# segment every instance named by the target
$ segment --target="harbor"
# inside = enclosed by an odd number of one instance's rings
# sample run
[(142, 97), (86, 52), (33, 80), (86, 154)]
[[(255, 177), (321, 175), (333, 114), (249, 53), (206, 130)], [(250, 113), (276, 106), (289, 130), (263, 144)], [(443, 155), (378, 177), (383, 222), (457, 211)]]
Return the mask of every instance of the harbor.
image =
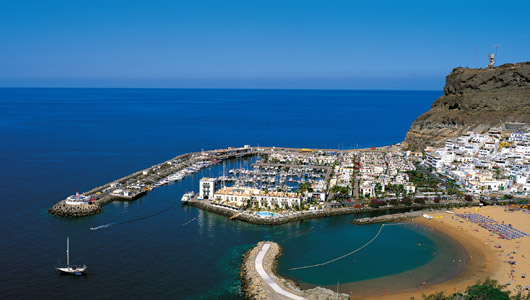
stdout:
[[(87, 99), (94, 93), (103, 99), (99, 104), (80, 102), (80, 118), (98, 117), (96, 124), (126, 123), (141, 120), (136, 125), (120, 130), (103, 130), (96, 136), (89, 136), (82, 148), (71, 143), (44, 143), (22, 160), (7, 155), (4, 162), (10, 164), (6, 172), (11, 179), (5, 184), (10, 215), (4, 220), (11, 228), (7, 235), (3, 265), (21, 266), (5, 273), (3, 290), (8, 298), (32, 298), (25, 291), (38, 288), (43, 297), (67, 297), (73, 294), (82, 295), (87, 289), (100, 291), (102, 298), (124, 299), (138, 296), (163, 299), (176, 295), (180, 298), (242, 299), (239, 273), (242, 256), (260, 241), (272, 241), (281, 245), (283, 254), (278, 260), (278, 274), (300, 284), (301, 289), (311, 289), (308, 284), (325, 286), (335, 292), (338, 277), (342, 293), (372, 289), (378, 297), (391, 284), (397, 281), (402, 288), (415, 290), (417, 284), (440, 273), (453, 275), (452, 264), (429, 264), (433, 251), (439, 260), (443, 252), (436, 245), (447, 245), (447, 241), (437, 242), (416, 233), (411, 226), (399, 222), (386, 226), (374, 242), (348, 259), (320, 268), (289, 271), (290, 268), (325, 262), (357, 249), (371, 239), (380, 225), (353, 226), (352, 219), (374, 216), (415, 208), (420, 194), (433, 204), (437, 197), (451, 205), (452, 195), (436, 195), (443, 188), (418, 185), (418, 196), (404, 195), (392, 178), (405, 179), (397, 170), (410, 166), (402, 161), (406, 154), (383, 154), (397, 147), (371, 147), (391, 140), (373, 130), (367, 132), (379, 138), (374, 141), (368, 136), (358, 136), (366, 149), (330, 149), (323, 144), (338, 146), (336, 142), (315, 142), (313, 133), (295, 140), (283, 139), (274, 132), (274, 141), (252, 140), (253, 136), (271, 136), (270, 128), (257, 132), (251, 125), (248, 132), (239, 125), (233, 130), (206, 132), (212, 128), (179, 116), (204, 139), (179, 138), (171, 126), (154, 126), (173, 101), (153, 102), (149, 100), (169, 91), (152, 91), (142, 106), (136, 102), (137, 112), (118, 116), (98, 113), (106, 105), (115, 112), (122, 107), (120, 97), (106, 98), (105, 93), (120, 94), (125, 91), (95, 91), (90, 93), (78, 90), (64, 92), (74, 99), (78, 94)], [(251, 166), (260, 161), (264, 164), (317, 165), (332, 168), (328, 186), (325, 176), (314, 180), (327, 184), (328, 192), (324, 202), (306, 203), (297, 211), (278, 207), (251, 209), (244, 213), (236, 206), (223, 215), (180, 203), (182, 196), (189, 192), (199, 193), (200, 178), (215, 178), (219, 189), (224, 185), (221, 177), (248, 177), (257, 175)], [(55, 203), (73, 196), (70, 200), (77, 201), (76, 188), (82, 195), (99, 197), (96, 189), (142, 170), (148, 170), (182, 153), (201, 153), (200, 149), (228, 149), (226, 145), (239, 145), (227, 136), (237, 130), (238, 140), (270, 145), (306, 146), (293, 148), (252, 147), (256, 155), (230, 158), (188, 174), (181, 179), (156, 186), (164, 177), (154, 173), (145, 194), (132, 201), (117, 198), (100, 207), (105, 212), (79, 218), (57, 217), (46, 212)], [(67, 235), (71, 238), (74, 263), (88, 264), (87, 276), (61, 276), (52, 268), (62, 253), (61, 262), (67, 262), (64, 250)], [(309, 217), (272, 226), (255, 225), (240, 219), (248, 214), (265, 221), (283, 219), (283, 215), (304, 215)], [(366, 195), (371, 187), (362, 183), (371, 181), (379, 207), (370, 207), (372, 199), (354, 192), (350, 174), (360, 178)], [(60, 119), (68, 119), (73, 108), (58, 100), (43, 102), (54, 111), (68, 110), (54, 123), (63, 124)], [(373, 283), (365, 281), (391, 273), (408, 272), (417, 269), (406, 284), (395, 277)], [(287, 177), (283, 185), (308, 187), (309, 175), (301, 174), (305, 179)], [(274, 192), (280, 176), (276, 175), (275, 183), (261, 183), (262, 189)], [(378, 180), (397, 186), (384, 191), (374, 188)], [(73, 125), (71, 136), (84, 136), (81, 122)], [(324, 212), (330, 210), (355, 212), (336, 216), (325, 216)], [(117, 138), (111, 132), (119, 132), (128, 142), (118, 139), (119, 145), (107, 142)], [(329, 139), (338, 141), (345, 133), (339, 129)], [(27, 91), (53, 98), (53, 91)], [(227, 188), (239, 185), (236, 179), (224, 180)], [(396, 206), (389, 203), (393, 200), (400, 202), (405, 196), (411, 201)], [(150, 143), (141, 142), (137, 136), (150, 136)], [(405, 93), (407, 98), (424, 96), (420, 93)], [(123, 272), (129, 274), (130, 286), (123, 281)], [(234, 112), (238, 112), (236, 105), (223, 101)], [(259, 188), (261, 184), (248, 182), (248, 188)], [(42, 133), (35, 128), (34, 140), (38, 140)], [(23, 153), (27, 147), (25, 142), (16, 152)], [(109, 190), (128, 189), (121, 184)], [(22, 127), (15, 133), (23, 135), (27, 128)], [(180, 111), (182, 107), (175, 105), (169, 111)], [(215, 204), (220, 207), (231, 206), (229, 202)], [(395, 129), (390, 135), (398, 137), (400, 130)], [(175, 248), (187, 255), (174, 255)], [(29, 242), (38, 243), (39, 247), (27, 246)], [(360, 282), (357, 286), (348, 287), (350, 282)], [(144, 113), (158, 107), (153, 115)], [(51, 135), (60, 135), (54, 126)], [(80, 198), (81, 201), (91, 201), (92, 197)], [(178, 91), (170, 91), (172, 100)], [(517, 258), (518, 265), (524, 263), (524, 259)], [(40, 108), (31, 115), (39, 116)], [(295, 170), (279, 170), (287, 174)], [(253, 105), (252, 110), (265, 108)], [(206, 143), (224, 134), (223, 138)], [(313, 99), (309, 105), (319, 105)], [(176, 268), (187, 272), (173, 272)], [(390, 246), (394, 255), (387, 253)], [(516, 224), (517, 229), (528, 231)], [(392, 102), (382, 105), (392, 107)], [(213, 199), (203, 199), (206, 204)], [(47, 264), (42, 268), (31, 267)]]
[[(411, 156), (395, 147), (353, 150), (295, 149), (291, 148), (259, 147), (246, 146), (242, 147), (187, 153), (80, 194), (79, 191), (49, 208), (49, 214), (66, 217), (78, 217), (102, 213), (104, 205), (116, 201), (130, 201), (140, 198), (158, 187), (181, 180), (187, 176), (217, 164), (223, 164), (222, 172), (216, 177), (205, 177), (201, 179), (198, 190), (194, 189), (182, 197), (182, 203), (187, 204), (225, 216), (232, 220), (239, 220), (255, 224), (274, 225), (311, 218), (375, 211), (391, 211), (409, 208), (413, 210), (479, 204), (476, 199), (465, 199), (449, 193), (441, 183), (437, 189), (423, 189), (410, 174), (421, 174), (417, 166), (417, 157)], [(245, 158), (255, 159), (242, 161), (227, 170), (224, 163), (228, 160)]]
[(232, 148), (198, 152), (182, 154), (172, 159), (134, 173), (101, 186), (99, 186), (81, 194), (77, 193), (53, 205), (48, 211), (51, 215), (66, 217), (75, 217), (86, 216), (101, 213), (103, 206), (113, 201), (129, 201), (137, 199), (143, 196), (149, 191), (157, 187), (180, 180), (187, 175), (227, 159), (248, 156), (252, 156), (258, 154), (257, 149), (252, 150), (249, 146), (240, 148)]

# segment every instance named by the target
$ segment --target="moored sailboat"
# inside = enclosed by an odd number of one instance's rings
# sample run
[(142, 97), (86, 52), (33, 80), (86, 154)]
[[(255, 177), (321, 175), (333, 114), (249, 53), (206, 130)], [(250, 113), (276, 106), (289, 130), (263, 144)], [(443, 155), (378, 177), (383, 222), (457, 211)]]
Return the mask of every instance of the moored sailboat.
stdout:
[(86, 271), (87, 267), (86, 265), (70, 265), (69, 258), (69, 237), (67, 237), (67, 251), (66, 249), (67, 257), (67, 265), (62, 267), (57, 267), (56, 265), (56, 269), (64, 273), (76, 275), (81, 275)]

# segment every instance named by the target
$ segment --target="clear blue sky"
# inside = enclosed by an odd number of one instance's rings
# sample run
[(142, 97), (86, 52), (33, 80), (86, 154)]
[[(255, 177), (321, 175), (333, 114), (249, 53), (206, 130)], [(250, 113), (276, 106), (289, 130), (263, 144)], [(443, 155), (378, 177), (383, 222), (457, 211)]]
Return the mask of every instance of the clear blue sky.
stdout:
[(34, 0), (0, 0), (0, 87), (30, 86), (57, 87), (164, 87), (187, 88), (290, 88), (355, 89), (408, 89), (441, 90), (446, 76), (454, 66), (474, 66), (475, 47), (478, 47), (477, 66), (484, 67), (487, 62), (486, 55), (499, 43), (498, 63), (530, 61), (530, 1), (419, 1), (257, 0), (147, 0), (143, 1), (125, 0)]

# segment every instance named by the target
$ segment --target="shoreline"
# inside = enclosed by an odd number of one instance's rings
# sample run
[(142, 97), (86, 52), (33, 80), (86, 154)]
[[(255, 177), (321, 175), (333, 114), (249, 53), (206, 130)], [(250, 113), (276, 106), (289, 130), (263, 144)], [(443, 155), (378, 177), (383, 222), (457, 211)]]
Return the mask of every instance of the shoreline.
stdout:
[[(465, 291), (468, 287), (476, 284), (478, 280), (484, 281), (488, 277), (497, 280), (499, 284), (504, 285), (511, 282), (507, 289), (513, 291), (517, 285), (524, 287), (530, 285), (530, 278), (522, 278), (522, 274), (529, 273), (530, 269), (528, 259), (523, 255), (530, 250), (530, 241), (529, 237), (512, 240), (503, 239), (476, 224), (463, 219), (456, 216), (456, 213), (475, 213), (490, 217), (500, 222), (509, 223), (520, 230), (527, 231), (525, 227), (530, 219), (530, 215), (519, 212), (510, 212), (501, 206), (491, 206), (478, 209), (461, 208), (454, 210), (455, 214), (439, 213), (432, 214), (435, 218), (430, 220), (420, 217), (410, 221), (411, 223), (429, 227), (447, 236), (463, 247), (469, 257), (469, 262), (466, 268), (454, 277), (441, 283), (428, 286), (420, 290), (406, 290), (392, 294), (355, 297), (351, 299), (408, 299), (412, 297), (416, 299), (422, 299), (423, 294), (428, 295), (443, 291), (447, 296), (459, 291)], [(524, 262), (515, 267), (505, 263), (509, 259), (506, 253), (510, 253), (511, 257)], [(503, 246), (496, 249), (497, 244)], [(512, 253), (516, 249), (517, 254)]]
[[(483, 228), (479, 227), (475, 224), (457, 217), (455, 213), (477, 213), (487, 216), (495, 214), (500, 222), (503, 214), (509, 220), (514, 220), (513, 215), (508, 214), (517, 214), (520, 222), (513, 225), (517, 228), (523, 229), (524, 224), (530, 220), (530, 214), (524, 214), (520, 212), (506, 212), (504, 207), (473, 208), (461, 208), (454, 210), (455, 214), (449, 214), (445, 212), (433, 212), (434, 219), (427, 219), (421, 216), (406, 222), (430, 229), (444, 236), (460, 246), (464, 252), (462, 259), (466, 265), (462, 270), (442, 282), (420, 286), (420, 289), (405, 289), (388, 293), (382, 288), (366, 290), (367, 294), (355, 293), (350, 295), (350, 299), (411, 299), (422, 299), (422, 295), (428, 295), (443, 291), (446, 296), (451, 295), (456, 292), (463, 292), (470, 286), (475, 285), (479, 280), (483, 282), (487, 277), (498, 280), (499, 284), (504, 284), (509, 277), (512, 267), (505, 263), (506, 253), (516, 249), (523, 254), (530, 248), (530, 237), (513, 240), (501, 239)], [(512, 291), (517, 285), (525, 286), (530, 284), (529, 278), (523, 279), (515, 277), (509, 279), (514, 283), (507, 288)], [(275, 273), (276, 277), (281, 281), (291, 283), (287, 286), (304, 293), (305, 289), (300, 289), (298, 283), (294, 282)], [(519, 268), (524, 269), (514, 275), (519, 275), (530, 272), (527, 262), (528, 258), (517, 253), (519, 259), (524, 260)], [(502, 249), (494, 248), (498, 244), (502, 244)], [(330, 288), (322, 285), (321, 289)], [(379, 279), (385, 280), (385, 277)]]
[[(257, 225), (279, 225), (309, 219), (330, 217), (334, 216), (367, 213), (382, 212), (381, 216), (362, 218), (365, 220), (371, 219), (361, 224), (369, 224), (407, 220), (413, 217), (406, 216), (412, 210), (416, 213), (422, 212), (431, 209), (448, 209), (448, 205), (441, 204), (437, 205), (426, 204), (420, 205), (416, 204), (409, 206), (400, 206), (373, 208), (369, 207), (359, 208), (350, 207), (346, 208), (337, 208), (331, 209), (300, 212), (294, 212), (287, 215), (283, 215), (279, 217), (259, 217), (251, 213), (245, 212), (240, 212), (234, 209), (212, 204), (209, 200), (193, 200), (186, 203), (197, 208), (227, 217), (231, 220), (236, 220)], [(450, 204), (451, 207), (457, 206), (460, 207), (470, 207), (478, 203), (472, 202), (473, 203)], [(354, 219), (352, 223), (357, 224)], [(399, 211), (393, 214), (392, 211)], [(399, 212), (405, 210), (407, 212)]]
[(351, 299), (408, 299), (412, 297), (416, 299), (422, 299), (422, 295), (430, 295), (442, 291), (447, 295), (459, 291), (463, 291), (469, 286), (473, 285), (479, 280), (483, 281), (488, 277), (490, 277), (498, 267), (497, 255), (492, 249), (484, 247), (484, 242), (477, 238), (444, 225), (444, 223), (438, 219), (426, 219), (422, 217), (418, 217), (408, 222), (430, 228), (446, 236), (458, 244), (464, 249), (469, 260), (465, 269), (446, 281), (429, 286), (428, 283), (423, 289), (417, 290), (405, 290), (395, 293), (383, 295), (372, 295), (360, 297), (354, 297)]

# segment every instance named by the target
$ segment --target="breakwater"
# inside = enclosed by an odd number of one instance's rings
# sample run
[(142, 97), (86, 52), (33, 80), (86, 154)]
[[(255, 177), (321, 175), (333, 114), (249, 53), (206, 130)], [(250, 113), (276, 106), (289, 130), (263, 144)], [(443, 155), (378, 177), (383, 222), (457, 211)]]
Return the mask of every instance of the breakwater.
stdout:
[(71, 205), (67, 204), (65, 200), (62, 200), (51, 207), (48, 211), (52, 215), (64, 217), (76, 217), (92, 215), (100, 213), (103, 211), (101, 204), (98, 203), (90, 204)]
[[(252, 156), (258, 154), (258, 150), (248, 147), (238, 148), (220, 149), (207, 151), (182, 154), (172, 159), (136, 172), (85, 192), (81, 193), (79, 197), (86, 197), (87, 201), (73, 204), (68, 203), (68, 199), (62, 200), (52, 206), (48, 211), (52, 215), (63, 217), (79, 217), (97, 214), (103, 211), (103, 206), (113, 201), (119, 200), (123, 201), (139, 199), (149, 191), (160, 185), (160, 181), (177, 172), (182, 172), (187, 169), (195, 166), (198, 168), (207, 166), (231, 158), (247, 156)], [(261, 151), (265, 151), (269, 148), (261, 148)], [(75, 200), (69, 202), (75, 202)]]
[(375, 217), (371, 217), (355, 219), (351, 221), (354, 224), (359, 225), (363, 225), (379, 223), (392, 222), (403, 221), (415, 218), (421, 216), (423, 213), (423, 211), (415, 211), (413, 212), (401, 213), (384, 215)]
[[(345, 294), (338, 294), (328, 289), (318, 287), (307, 290), (302, 290), (298, 288), (294, 282), (285, 279), (278, 275), (276, 271), (278, 260), (282, 253), (281, 246), (276, 243), (268, 241), (262, 241), (248, 251), (243, 255), (243, 259), (239, 273), (242, 284), (242, 290), (246, 299), (291, 299), (282, 293), (289, 293), (296, 297), (312, 300), (323, 299), (349, 299), (349, 295)], [(267, 282), (258, 271), (256, 265), (256, 261), (260, 262), (258, 256), (265, 246), (268, 247), (261, 261), (261, 265), (266, 275), (271, 281)], [(276, 285), (276, 289), (272, 288), (272, 285)]]

